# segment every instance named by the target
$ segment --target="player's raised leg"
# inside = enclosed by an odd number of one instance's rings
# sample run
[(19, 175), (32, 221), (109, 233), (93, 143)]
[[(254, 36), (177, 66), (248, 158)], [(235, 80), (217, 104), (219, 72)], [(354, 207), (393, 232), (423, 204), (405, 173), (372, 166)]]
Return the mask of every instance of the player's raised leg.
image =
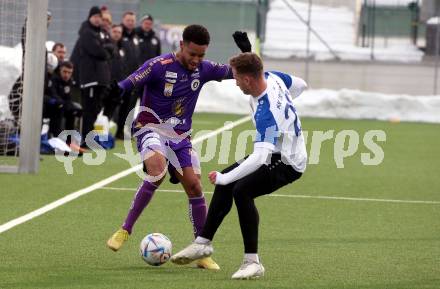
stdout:
[(119, 250), (128, 238), (132, 231), (133, 226), (146, 206), (148, 205), (152, 198), (156, 189), (164, 179), (164, 175), (166, 172), (166, 160), (163, 154), (158, 151), (150, 150), (145, 154), (144, 163), (148, 176), (156, 178), (160, 177), (159, 181), (149, 181), (148, 178), (141, 183), (135, 195), (124, 223), (121, 228), (117, 230), (107, 242), (107, 246), (114, 251)]

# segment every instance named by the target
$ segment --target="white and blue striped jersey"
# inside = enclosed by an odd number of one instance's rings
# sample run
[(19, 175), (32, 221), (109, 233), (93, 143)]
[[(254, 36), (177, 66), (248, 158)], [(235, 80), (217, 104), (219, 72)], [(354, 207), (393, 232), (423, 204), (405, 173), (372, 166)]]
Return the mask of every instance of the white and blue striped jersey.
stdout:
[(267, 88), (259, 97), (250, 97), (250, 104), (253, 111), (253, 121), (257, 131), (254, 144), (254, 148), (266, 148), (275, 153), (281, 153), (282, 157), (298, 172), (305, 172), (307, 160), (307, 155), (305, 143), (301, 128), (301, 123), (292, 100), (294, 98), (300, 95), (307, 87), (306, 83), (301, 79), (278, 71), (264, 72), (267, 83)]

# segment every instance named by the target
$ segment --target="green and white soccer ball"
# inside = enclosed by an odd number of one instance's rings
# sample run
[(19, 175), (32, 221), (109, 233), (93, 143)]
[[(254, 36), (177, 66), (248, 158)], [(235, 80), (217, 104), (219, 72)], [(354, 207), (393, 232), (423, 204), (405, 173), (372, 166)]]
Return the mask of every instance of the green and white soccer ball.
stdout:
[(150, 265), (155, 266), (159, 266), (165, 263), (170, 259), (172, 252), (172, 244), (169, 238), (163, 234), (159, 233), (151, 233), (144, 237), (140, 244), (140, 254), (143, 260)]

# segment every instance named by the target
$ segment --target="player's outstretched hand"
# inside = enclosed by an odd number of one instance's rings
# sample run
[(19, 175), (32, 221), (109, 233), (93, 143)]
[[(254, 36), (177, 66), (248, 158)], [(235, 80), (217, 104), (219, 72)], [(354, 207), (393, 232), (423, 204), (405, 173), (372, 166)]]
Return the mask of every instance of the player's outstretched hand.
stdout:
[(217, 172), (215, 171), (211, 171), (208, 175), (209, 180), (211, 184), (215, 184), (216, 180)]
[(235, 31), (233, 35), (232, 35), (234, 40), (236, 44), (243, 53), (247, 52), (251, 52), (252, 48), (252, 46), (250, 42), (246, 32), (239, 31)]

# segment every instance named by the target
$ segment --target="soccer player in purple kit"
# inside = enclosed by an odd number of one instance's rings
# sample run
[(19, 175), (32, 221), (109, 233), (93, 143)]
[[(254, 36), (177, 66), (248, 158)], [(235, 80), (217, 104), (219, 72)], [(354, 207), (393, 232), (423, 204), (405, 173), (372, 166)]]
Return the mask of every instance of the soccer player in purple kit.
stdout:
[[(192, 121), (192, 117), (201, 87), (207, 82), (213, 80), (233, 79), (232, 71), (229, 65), (225, 65), (203, 60), (210, 41), (209, 31), (201, 25), (188, 25), (183, 32), (183, 39), (180, 43), (180, 51), (162, 55), (147, 61), (137, 70), (126, 79), (113, 86), (112, 93), (122, 94), (136, 87), (143, 87), (144, 91), (141, 103), (141, 110), (133, 124), (132, 131), (137, 139), (137, 148), (141, 155), (147, 178), (140, 184), (122, 228), (116, 231), (107, 242), (107, 246), (114, 251), (119, 250), (131, 233), (134, 224), (153, 196), (155, 191), (164, 179), (167, 167), (170, 173), (172, 182), (181, 183), (189, 199), (189, 216), (193, 226), (195, 238), (201, 233), (206, 219), (207, 211), (206, 203), (202, 190), (198, 160), (193, 150), (189, 135)], [(238, 47), (244, 52), (251, 50), (251, 46), (246, 34), (242, 32), (235, 32), (233, 37)], [(209, 257), (197, 261), (197, 267), (218, 270), (219, 266)], [(171, 134), (182, 137), (168, 138), (169, 127), (173, 128)], [(164, 125), (168, 125), (168, 129), (161, 129)]]

